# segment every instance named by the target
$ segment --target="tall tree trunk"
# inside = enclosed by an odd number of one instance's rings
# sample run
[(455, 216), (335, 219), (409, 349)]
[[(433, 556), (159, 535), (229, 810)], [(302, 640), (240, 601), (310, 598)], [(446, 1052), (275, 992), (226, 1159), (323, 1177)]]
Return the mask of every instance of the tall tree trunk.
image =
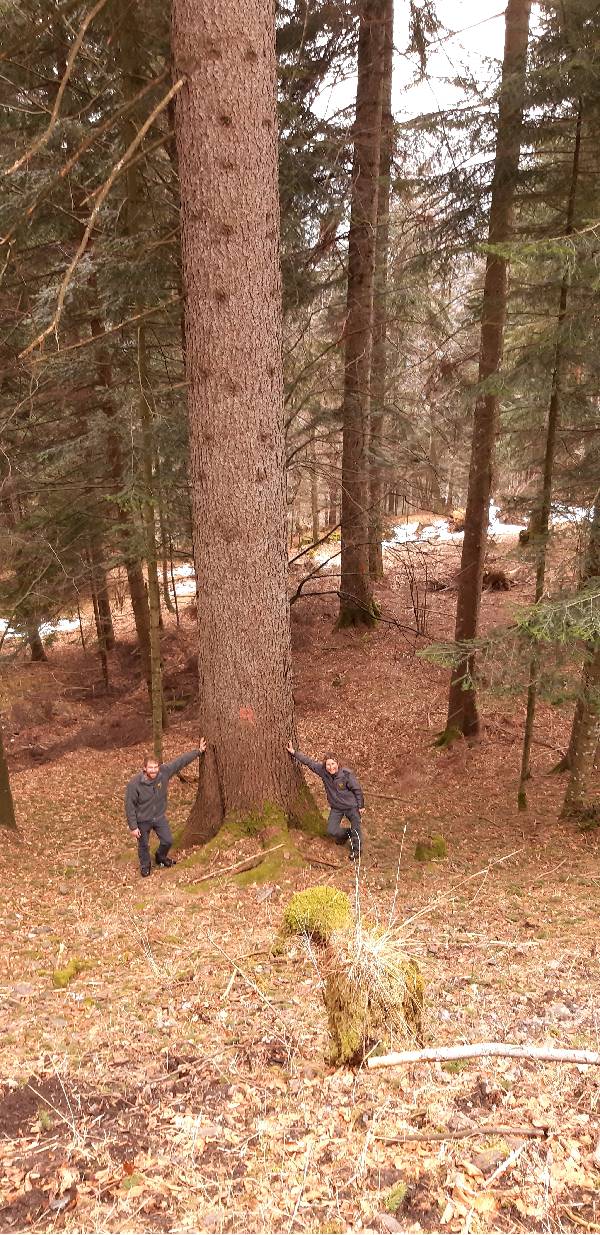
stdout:
[[(455, 637), (457, 642), (473, 639), (477, 635), (491, 493), (492, 471), (498, 412), (498, 379), (502, 358), (507, 298), (507, 258), (496, 251), (488, 251), (482, 308), (479, 366), (479, 384), (484, 386), (477, 398), (475, 407), (464, 537), (459, 578)], [(519, 164), (531, 0), (508, 0), (505, 18), (505, 43), (497, 128), (495, 164), (492, 185), (488, 238), (489, 246), (506, 245), (511, 233), (511, 216)], [(471, 654), (453, 672), (450, 685), (447, 730), (458, 730), (468, 736), (480, 728), (473, 682), (474, 658)]]
[(202, 765), (197, 799), (184, 835), (184, 843), (207, 839), (227, 820), (254, 818), (286, 830), (286, 818), (301, 823), (315, 817), (306, 785), (284, 748), (294, 731), (285, 526), (283, 402), (274, 21), (271, 0), (172, 0), (174, 73), (188, 77), (176, 103), (176, 128), (181, 190), (181, 221), (192, 503), (198, 596), (200, 724), (210, 746)]
[(316, 441), (314, 431), (311, 435), (310, 452), (310, 469), (311, 503), (312, 540), (315, 544), (319, 538), (319, 504)]
[(370, 381), (369, 497), (369, 571), (372, 581), (383, 578), (383, 508), (383, 473), (382, 468), (383, 432), (387, 386), (387, 301), (391, 164), (393, 152), (392, 84), (393, 78), (393, 30), (394, 8), (393, 0), (386, 0), (384, 34), (380, 164), (378, 181), (373, 316), (373, 344)]
[(13, 800), (10, 783), (8, 767), (3, 743), (2, 728), (0, 724), (0, 827), (8, 828), (12, 830), (17, 829)]
[[(564, 363), (565, 323), (568, 307), (570, 276), (567, 268), (561, 283), (551, 386), (547, 425), (542, 489), (539, 507), (535, 514), (535, 534), (534, 541), (537, 555), (535, 603), (539, 603), (544, 594), (548, 538), (550, 522), (552, 487), (557, 434), (561, 408), (562, 380)], [(537, 696), (540, 662), (540, 655), (536, 646), (530, 662), (526, 716), (518, 797), (518, 807), (523, 810), (527, 808), (526, 784), (531, 774), (530, 764)], [(582, 114), (582, 106), (580, 101), (577, 115), (572, 166), (566, 216), (565, 235), (569, 236), (573, 230), (580, 158)]]
[[(570, 775), (566, 790), (562, 813), (563, 818), (578, 814), (585, 808), (589, 781), (593, 772), (596, 753), (600, 739), (600, 640), (587, 644), (580, 694), (576, 705), (568, 754)], [(582, 582), (595, 578), (600, 578), (600, 501), (596, 500), (593, 511), (590, 533), (590, 539)]]
[(139, 408), (142, 433), (142, 449), (144, 492), (142, 511), (145, 532), (146, 556), (148, 571), (148, 597), (150, 617), (150, 649), (153, 750), (158, 761), (162, 763), (162, 735), (166, 720), (166, 711), (163, 698), (160, 635), (160, 598), (157, 566), (153, 463), (154, 458), (150, 397), (147, 378), (144, 327), (140, 325), (138, 332)]
[(88, 552), (88, 562), (90, 573), (90, 585), (98, 644), (98, 651), (101, 664), (104, 683), (107, 693), (110, 686), (109, 671), (105, 632), (100, 609), (98, 593), (98, 584), (94, 554), (91, 543)]
[[(107, 419), (107, 455), (109, 475), (116, 502), (117, 525), (120, 548), (125, 566), (143, 675), (151, 699), (150, 644), (150, 626), (149, 609), (140, 553), (140, 536), (130, 506), (120, 498), (125, 486), (123, 456), (118, 426), (116, 422), (117, 414), (110, 395), (102, 402)], [(98, 383), (110, 392), (112, 385), (112, 373), (108, 352), (100, 343), (97, 350), (97, 373)], [(99, 338), (105, 332), (101, 318), (93, 316), (90, 321), (91, 335)]]
[(170, 540), (165, 512), (164, 496), (162, 484), (162, 473), (159, 453), (156, 451), (154, 461), (155, 488), (160, 536), (161, 558), (163, 589), (163, 598), (166, 607), (171, 613), (175, 613), (175, 605), (170, 595), (169, 574), (169, 565), (172, 573), (172, 561), (169, 550)]
[(98, 613), (97, 624), (98, 638), (106, 652), (113, 650), (115, 645), (115, 638), (106, 573), (104, 566), (100, 544), (97, 536), (91, 534), (89, 545), (89, 558)]
[[(144, 526), (150, 614), (150, 646), (151, 680), (157, 685), (156, 641), (153, 635), (153, 606), (158, 598), (158, 622), (162, 624), (154, 523), (154, 494), (151, 384), (148, 375), (146, 361), (145, 327), (141, 326), (137, 333), (138, 370), (140, 420), (142, 431), (142, 468), (145, 490), (142, 506), (142, 521)], [(132, 98), (139, 88), (139, 77), (142, 70), (140, 63), (141, 32), (139, 28), (139, 8), (132, 3), (125, 8), (125, 16), (120, 29), (120, 53), (126, 90)], [(145, 219), (144, 191), (140, 163), (134, 159), (126, 170), (125, 232), (130, 238), (142, 243)], [(124, 140), (129, 143), (135, 134), (139, 122), (136, 108), (123, 118)], [(131, 303), (134, 309), (141, 306)], [(160, 673), (160, 656), (157, 667)]]
[(369, 576), (368, 469), (368, 431), (377, 196), (381, 134), (383, 47), (385, 28), (386, 0), (361, 0), (357, 74), (357, 84), (351, 212), (349, 236), (347, 300), (344, 367), (341, 537), (341, 574), (339, 626), (372, 625), (376, 619)]

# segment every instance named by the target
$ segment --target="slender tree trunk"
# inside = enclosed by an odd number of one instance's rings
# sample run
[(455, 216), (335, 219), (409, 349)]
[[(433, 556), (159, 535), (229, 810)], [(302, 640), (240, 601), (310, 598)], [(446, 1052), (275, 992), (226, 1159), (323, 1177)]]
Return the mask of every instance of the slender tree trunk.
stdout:
[(162, 763), (162, 736), (166, 718), (166, 711), (163, 698), (160, 635), (160, 598), (157, 566), (153, 463), (154, 458), (150, 399), (147, 380), (145, 346), (145, 329), (141, 325), (138, 331), (139, 406), (142, 435), (142, 450), (144, 489), (142, 512), (144, 524), (148, 573), (148, 596), (150, 620), (150, 650), (153, 750), (158, 761)]
[[(580, 694), (576, 704), (568, 753), (570, 776), (566, 790), (562, 813), (563, 817), (575, 815), (585, 808), (589, 781), (593, 773), (596, 753), (600, 739), (600, 639), (587, 645)], [(590, 539), (582, 582), (595, 578), (600, 578), (600, 503), (597, 499), (594, 506), (590, 532)]]
[(582, 813), (586, 807), (589, 783), (593, 774), (596, 753), (600, 739), (600, 639), (590, 646), (583, 674), (582, 698), (582, 712), (577, 734), (570, 777), (567, 785), (562, 812), (562, 816), (566, 818)]
[[(144, 508), (142, 514), (143, 532), (135, 556), (125, 560), (144, 672), (147, 683), (153, 719), (153, 733), (155, 744), (157, 739), (155, 710), (158, 705), (156, 687), (157, 664), (155, 627), (157, 614), (150, 614), (150, 597), (155, 594), (154, 586), (157, 581), (156, 566), (154, 553), (154, 571), (148, 561), (148, 526)], [(139, 61), (143, 41), (139, 25), (140, 7), (133, 4), (125, 5), (118, 31), (118, 49), (126, 92), (132, 98), (139, 89), (139, 77), (145, 70)], [(143, 211), (143, 185), (140, 172), (140, 164), (133, 161), (125, 170), (126, 195), (124, 217), (124, 233), (139, 245), (143, 242), (142, 231)], [(138, 128), (140, 119), (138, 110), (136, 106), (122, 118), (123, 144), (129, 144)], [(147, 392), (143, 384), (145, 379), (138, 374), (140, 390), (138, 404), (142, 413), (146, 405)], [(141, 559), (142, 546), (148, 565), (148, 590), (144, 580)], [(132, 297), (132, 310), (138, 307)], [(138, 344), (138, 362), (142, 352)], [(163, 714), (161, 690), (161, 714)]]
[(13, 799), (10, 784), (9, 773), (3, 742), (2, 729), (0, 724), (0, 827), (8, 828), (12, 830), (17, 830)]
[(107, 693), (110, 687), (109, 671), (106, 642), (106, 637), (99, 604), (98, 585), (95, 559), (91, 544), (88, 551), (88, 561), (90, 572), (90, 585), (98, 644), (98, 651), (101, 664), (104, 683)]
[[(328, 520), (327, 525), (330, 529), (336, 527), (338, 523), (338, 505), (339, 487), (335, 480), (330, 477), (328, 484)], [(333, 469), (333, 459), (331, 465)]]
[(312, 538), (314, 544), (319, 540), (319, 502), (316, 445), (314, 430), (311, 436), (310, 453), (310, 463), (311, 469), (310, 473), (311, 491), (311, 510)]
[(154, 464), (155, 486), (160, 536), (163, 591), (163, 598), (166, 607), (171, 613), (175, 612), (175, 607), (170, 595), (169, 576), (169, 551), (170, 537), (168, 532), (162, 484), (162, 470), (158, 450), (155, 455)]
[(100, 544), (96, 536), (92, 535), (89, 542), (89, 560), (98, 612), (97, 626), (98, 638), (106, 652), (113, 650), (115, 645), (115, 640), (106, 573), (102, 559)]
[(270, 0), (174, 0), (172, 8), (174, 74), (188, 77), (176, 100), (176, 128), (181, 190), (181, 221), (192, 503), (198, 596), (200, 724), (210, 746), (202, 765), (197, 800), (184, 835), (185, 844), (209, 838), (224, 821), (255, 819), (268, 837), (267, 822), (287, 833), (286, 818), (304, 824), (316, 817), (303, 779), (284, 748), (294, 731), (285, 526), (283, 402), (274, 19)]
[[(487, 257), (483, 296), (479, 369), (479, 383), (483, 388), (477, 398), (475, 408), (464, 537), (460, 568), (455, 637), (457, 642), (473, 639), (477, 634), (491, 492), (492, 470), (498, 413), (498, 384), (502, 358), (507, 296), (507, 257), (491, 250)], [(495, 166), (492, 187), (488, 238), (490, 246), (506, 244), (511, 234), (511, 215), (518, 174), (531, 0), (508, 0), (505, 19), (505, 43), (497, 129)], [(473, 680), (474, 658), (471, 654), (453, 672), (450, 686), (447, 728), (468, 735), (478, 732), (479, 724)]]
[[(570, 279), (568, 271), (564, 274), (561, 284), (557, 322), (554, 358), (548, 414), (542, 490), (539, 508), (535, 514), (535, 540), (537, 555), (535, 603), (539, 603), (544, 593), (554, 465), (557, 434), (561, 408), (565, 322), (568, 306)], [(530, 765), (537, 696), (540, 662), (540, 653), (536, 646), (530, 661), (526, 716), (518, 797), (518, 807), (523, 810), (527, 808), (526, 784), (531, 775)], [(579, 171), (581, 136), (582, 107), (580, 102), (577, 116), (572, 167), (567, 208), (565, 235), (571, 235), (573, 228)]]
[(86, 645), (81, 610), (79, 600), (77, 596), (77, 610), (80, 633), (80, 637), (83, 651), (86, 652)]
[[(117, 422), (117, 413), (110, 394), (112, 386), (112, 370), (108, 350), (99, 342), (96, 351), (97, 384), (108, 392), (102, 404), (107, 420), (107, 450), (108, 468), (113, 491), (116, 496), (116, 508), (118, 535), (123, 560), (125, 565), (143, 676), (147, 684), (149, 696), (151, 700), (150, 647), (150, 627), (148, 603), (140, 555), (139, 534), (130, 507), (119, 498), (125, 486), (122, 449)], [(104, 324), (99, 316), (92, 315), (89, 328), (93, 337), (100, 338), (104, 332)]]
[(169, 561), (174, 609), (176, 617), (176, 624), (179, 628), (180, 620), (176, 584), (174, 572), (173, 553), (173, 548), (171, 535), (169, 531)]
[(339, 626), (372, 625), (376, 619), (369, 576), (368, 471), (368, 431), (376, 220), (381, 130), (383, 47), (385, 28), (386, 0), (361, 0), (360, 11), (352, 195), (349, 237), (343, 416), (341, 550), (341, 574)]
[(381, 124), (381, 147), (378, 184), (373, 317), (373, 344), (370, 381), (369, 507), (369, 571), (372, 581), (383, 578), (383, 472), (382, 468), (383, 432), (387, 386), (387, 287), (388, 283), (390, 188), (393, 146), (392, 86), (393, 76), (393, 30), (394, 8), (393, 0), (385, 0), (385, 14)]

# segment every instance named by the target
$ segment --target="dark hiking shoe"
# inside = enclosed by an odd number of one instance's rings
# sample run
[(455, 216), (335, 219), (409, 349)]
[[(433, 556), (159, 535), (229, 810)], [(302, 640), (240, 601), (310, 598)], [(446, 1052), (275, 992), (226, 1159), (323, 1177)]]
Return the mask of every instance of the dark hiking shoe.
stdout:
[(156, 856), (155, 861), (156, 865), (168, 868), (172, 867), (176, 864), (175, 860), (168, 857), (164, 857), (164, 858)]
[(142, 877), (146, 877), (150, 876), (151, 872), (151, 868), (149, 867), (143, 867), (140, 872)]

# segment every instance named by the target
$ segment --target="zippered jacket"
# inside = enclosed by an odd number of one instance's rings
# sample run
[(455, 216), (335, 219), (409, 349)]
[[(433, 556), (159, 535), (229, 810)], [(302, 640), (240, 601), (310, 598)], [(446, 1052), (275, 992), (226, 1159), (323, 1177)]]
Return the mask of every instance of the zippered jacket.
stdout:
[(344, 812), (350, 809), (362, 809), (364, 805), (364, 795), (358, 779), (350, 769), (339, 767), (335, 775), (331, 775), (327, 770), (324, 763), (312, 759), (298, 751), (292, 756), (297, 762), (307, 767), (323, 780), (328, 803), (330, 808)]
[(129, 829), (134, 832), (141, 823), (155, 823), (165, 818), (167, 803), (168, 782), (170, 778), (201, 755), (201, 751), (197, 748), (180, 756), (172, 761), (160, 765), (158, 775), (153, 779), (149, 778), (143, 769), (127, 783), (125, 797), (125, 810)]

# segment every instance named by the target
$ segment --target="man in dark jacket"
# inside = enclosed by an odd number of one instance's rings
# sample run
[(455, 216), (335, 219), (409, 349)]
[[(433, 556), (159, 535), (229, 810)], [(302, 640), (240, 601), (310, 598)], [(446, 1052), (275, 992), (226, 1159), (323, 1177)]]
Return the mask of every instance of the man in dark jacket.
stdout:
[(201, 738), (199, 747), (167, 763), (159, 764), (155, 757), (149, 755), (145, 757), (142, 770), (128, 782), (125, 797), (125, 810), (129, 829), (137, 839), (141, 874), (144, 878), (151, 873), (151, 859), (149, 845), (150, 832), (154, 831), (160, 840), (155, 856), (157, 866), (170, 867), (176, 863), (167, 856), (173, 840), (166, 816), (168, 782), (172, 776), (205, 752), (206, 740)]
[[(327, 833), (335, 839), (336, 843), (343, 844), (350, 839), (350, 860), (360, 859), (362, 845), (361, 824), (361, 815), (364, 809), (364, 796), (359, 782), (353, 771), (340, 766), (336, 758), (328, 753), (320, 763), (295, 750), (290, 741), (287, 748), (290, 755), (299, 763), (310, 768), (323, 782), (330, 810), (327, 825)], [(343, 819), (348, 820), (348, 824), (342, 824)]]

